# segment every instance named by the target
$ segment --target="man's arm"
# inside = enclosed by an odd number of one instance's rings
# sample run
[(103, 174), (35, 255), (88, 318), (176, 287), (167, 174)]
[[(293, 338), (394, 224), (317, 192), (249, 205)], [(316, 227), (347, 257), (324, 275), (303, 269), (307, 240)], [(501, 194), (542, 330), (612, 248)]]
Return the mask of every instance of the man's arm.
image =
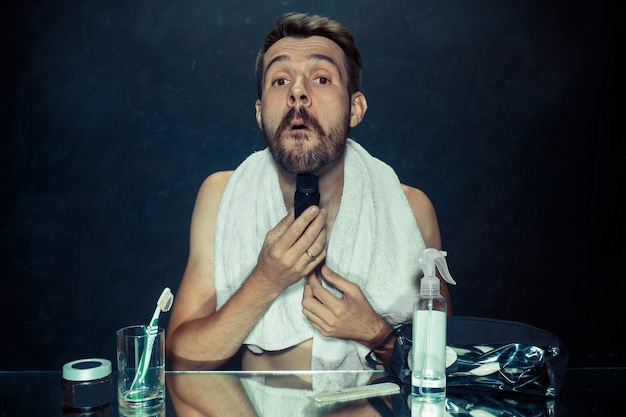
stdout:
[(324, 257), (314, 260), (305, 255), (305, 250), (310, 249), (325, 254), (325, 215), (317, 209), (305, 211), (296, 221), (292, 211), (273, 229), (268, 232), (256, 266), (241, 287), (220, 310), (216, 312), (216, 292), (214, 284), (214, 236), (218, 207), (227, 182), (233, 172), (221, 172), (212, 175), (206, 179), (199, 191), (192, 217), (190, 235), (190, 252), (187, 266), (177, 293), (171, 315), (166, 340), (169, 358), (173, 361), (173, 367), (216, 369), (236, 353), (249, 333), (282, 290), (310, 272)]
[[(413, 212), (425, 243), (425, 248), (434, 248), (440, 250), (442, 249), (442, 242), (436, 213), (432, 203), (425, 193), (418, 189), (405, 185), (401, 185)], [(448, 315), (452, 315), (452, 306), (447, 284), (443, 279), (440, 278), (440, 294), (446, 298), (448, 307)]]

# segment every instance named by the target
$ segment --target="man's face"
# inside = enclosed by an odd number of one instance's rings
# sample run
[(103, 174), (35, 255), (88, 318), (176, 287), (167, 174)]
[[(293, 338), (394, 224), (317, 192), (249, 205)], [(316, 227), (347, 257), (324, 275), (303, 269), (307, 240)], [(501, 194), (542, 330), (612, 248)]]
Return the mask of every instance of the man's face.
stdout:
[(361, 116), (354, 118), (351, 109), (351, 100), (347, 88), (347, 75), (344, 62), (345, 56), (340, 47), (332, 41), (323, 37), (315, 36), (303, 39), (284, 38), (276, 42), (265, 54), (262, 98), (256, 102), (256, 117), (268, 144), (269, 149), (277, 163), (290, 173), (319, 172), (336, 160), (343, 154), (350, 127), (358, 124)]

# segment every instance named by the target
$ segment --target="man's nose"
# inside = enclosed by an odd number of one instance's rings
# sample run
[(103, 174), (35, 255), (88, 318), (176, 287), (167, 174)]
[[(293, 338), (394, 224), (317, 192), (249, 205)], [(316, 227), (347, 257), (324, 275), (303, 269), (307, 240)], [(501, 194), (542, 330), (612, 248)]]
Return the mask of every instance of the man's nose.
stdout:
[(288, 102), (288, 107), (293, 107), (299, 105), (305, 106), (307, 107), (311, 105), (311, 98), (309, 92), (305, 83), (303, 79), (298, 79), (293, 83), (289, 93)]

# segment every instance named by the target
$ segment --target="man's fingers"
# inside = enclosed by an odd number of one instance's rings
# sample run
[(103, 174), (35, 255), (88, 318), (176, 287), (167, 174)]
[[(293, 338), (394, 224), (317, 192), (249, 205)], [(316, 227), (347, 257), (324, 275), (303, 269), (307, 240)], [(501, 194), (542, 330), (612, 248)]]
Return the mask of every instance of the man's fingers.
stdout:
[(345, 278), (331, 270), (328, 266), (324, 265), (321, 270), (322, 275), (326, 281), (342, 293), (350, 294), (355, 286), (355, 284), (345, 279)]
[(280, 239), (294, 222), (293, 213), (293, 209), (291, 209), (285, 217), (281, 219), (277, 225), (267, 233), (266, 239), (267, 243), (271, 244)]

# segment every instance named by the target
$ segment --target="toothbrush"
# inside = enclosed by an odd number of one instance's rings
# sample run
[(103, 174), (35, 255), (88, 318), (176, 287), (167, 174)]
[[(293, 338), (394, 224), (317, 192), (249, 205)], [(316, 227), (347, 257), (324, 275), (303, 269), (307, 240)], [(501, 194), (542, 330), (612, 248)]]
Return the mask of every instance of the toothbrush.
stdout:
[(173, 295), (170, 289), (166, 287), (161, 294), (159, 298), (153, 315), (149, 325), (146, 328), (146, 334), (148, 337), (144, 346), (144, 350), (131, 387), (131, 392), (136, 390), (144, 381), (148, 368), (155, 338), (158, 332), (158, 319), (161, 311), (166, 312), (170, 310), (173, 303)]

